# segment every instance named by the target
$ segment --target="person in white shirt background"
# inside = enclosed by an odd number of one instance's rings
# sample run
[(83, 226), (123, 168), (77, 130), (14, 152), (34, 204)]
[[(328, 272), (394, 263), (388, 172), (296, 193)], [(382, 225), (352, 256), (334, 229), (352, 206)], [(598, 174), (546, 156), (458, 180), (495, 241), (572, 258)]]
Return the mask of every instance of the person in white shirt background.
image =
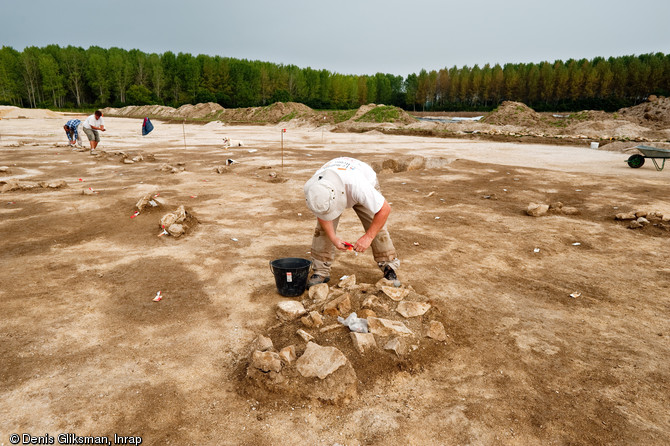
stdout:
[(90, 144), (91, 150), (92, 151), (95, 149), (100, 141), (99, 131), (106, 131), (104, 124), (103, 116), (101, 111), (97, 110), (94, 114), (89, 116), (83, 121), (82, 128), (88, 139)]

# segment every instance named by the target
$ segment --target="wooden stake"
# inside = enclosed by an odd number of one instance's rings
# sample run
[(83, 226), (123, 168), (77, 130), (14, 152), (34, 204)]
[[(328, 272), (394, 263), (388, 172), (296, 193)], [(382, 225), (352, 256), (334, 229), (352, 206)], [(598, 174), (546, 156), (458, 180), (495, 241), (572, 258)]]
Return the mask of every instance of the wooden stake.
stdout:
[(184, 143), (184, 147), (186, 150), (186, 146), (185, 131), (185, 117), (183, 120), (183, 135)]

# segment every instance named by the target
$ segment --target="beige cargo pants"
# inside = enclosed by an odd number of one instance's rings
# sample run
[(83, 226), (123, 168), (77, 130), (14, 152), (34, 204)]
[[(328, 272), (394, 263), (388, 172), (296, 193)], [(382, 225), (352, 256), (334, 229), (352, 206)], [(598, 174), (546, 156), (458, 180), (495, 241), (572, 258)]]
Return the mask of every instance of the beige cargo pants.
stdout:
[[(330, 277), (330, 271), (332, 262), (334, 258), (335, 247), (317, 221), (312, 244), (311, 252), (313, 264), (313, 273), (323, 277)], [(384, 226), (372, 241), (370, 248), (372, 249), (374, 259), (382, 271), (388, 264), (397, 272), (400, 262), (386, 226)], [(375, 214), (361, 205), (356, 205), (352, 208), (358, 216), (366, 232), (370, 226)], [(340, 217), (333, 220), (333, 226), (336, 231)]]

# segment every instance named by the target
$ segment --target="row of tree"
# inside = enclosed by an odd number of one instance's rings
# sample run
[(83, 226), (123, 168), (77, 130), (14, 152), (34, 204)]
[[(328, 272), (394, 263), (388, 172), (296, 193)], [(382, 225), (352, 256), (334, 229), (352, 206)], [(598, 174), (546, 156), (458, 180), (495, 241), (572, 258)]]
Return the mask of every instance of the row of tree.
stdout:
[(345, 75), (324, 70), (214, 56), (167, 52), (160, 54), (114, 48), (91, 47), (87, 49), (71, 46), (50, 45), (42, 48), (28, 47), (21, 52), (9, 47), (0, 48), (0, 103), (25, 107), (73, 108), (156, 104), (178, 106), (188, 103), (215, 102), (227, 108), (265, 105), (277, 101), (301, 102), (313, 108), (351, 109), (367, 103), (382, 103), (415, 110), (477, 110), (490, 109), (505, 100), (521, 101), (539, 110), (553, 110), (594, 108), (609, 110), (638, 103), (650, 94), (667, 95), (670, 91), (670, 56), (661, 53), (630, 56), (535, 63), (454, 67), (411, 74), (405, 78), (391, 74), (361, 75)]

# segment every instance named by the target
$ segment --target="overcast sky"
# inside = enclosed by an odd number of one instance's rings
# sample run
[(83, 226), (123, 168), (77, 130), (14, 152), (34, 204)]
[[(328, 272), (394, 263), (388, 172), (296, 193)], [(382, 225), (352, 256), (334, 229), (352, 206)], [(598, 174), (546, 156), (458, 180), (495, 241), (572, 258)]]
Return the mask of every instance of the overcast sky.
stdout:
[(453, 66), (535, 62), (662, 52), (670, 54), (670, 0), (442, 0), (337, 0), (333, 1), (305, 0), (272, 1), (268, 0), (161, 0), (87, 0), (74, 2), (51, 0), (0, 0), (0, 45), (22, 50), (27, 46), (62, 45), (116, 47), (160, 53), (167, 51), (214, 55), (295, 65), (347, 74), (372, 74), (379, 72), (405, 76), (410, 73)]

